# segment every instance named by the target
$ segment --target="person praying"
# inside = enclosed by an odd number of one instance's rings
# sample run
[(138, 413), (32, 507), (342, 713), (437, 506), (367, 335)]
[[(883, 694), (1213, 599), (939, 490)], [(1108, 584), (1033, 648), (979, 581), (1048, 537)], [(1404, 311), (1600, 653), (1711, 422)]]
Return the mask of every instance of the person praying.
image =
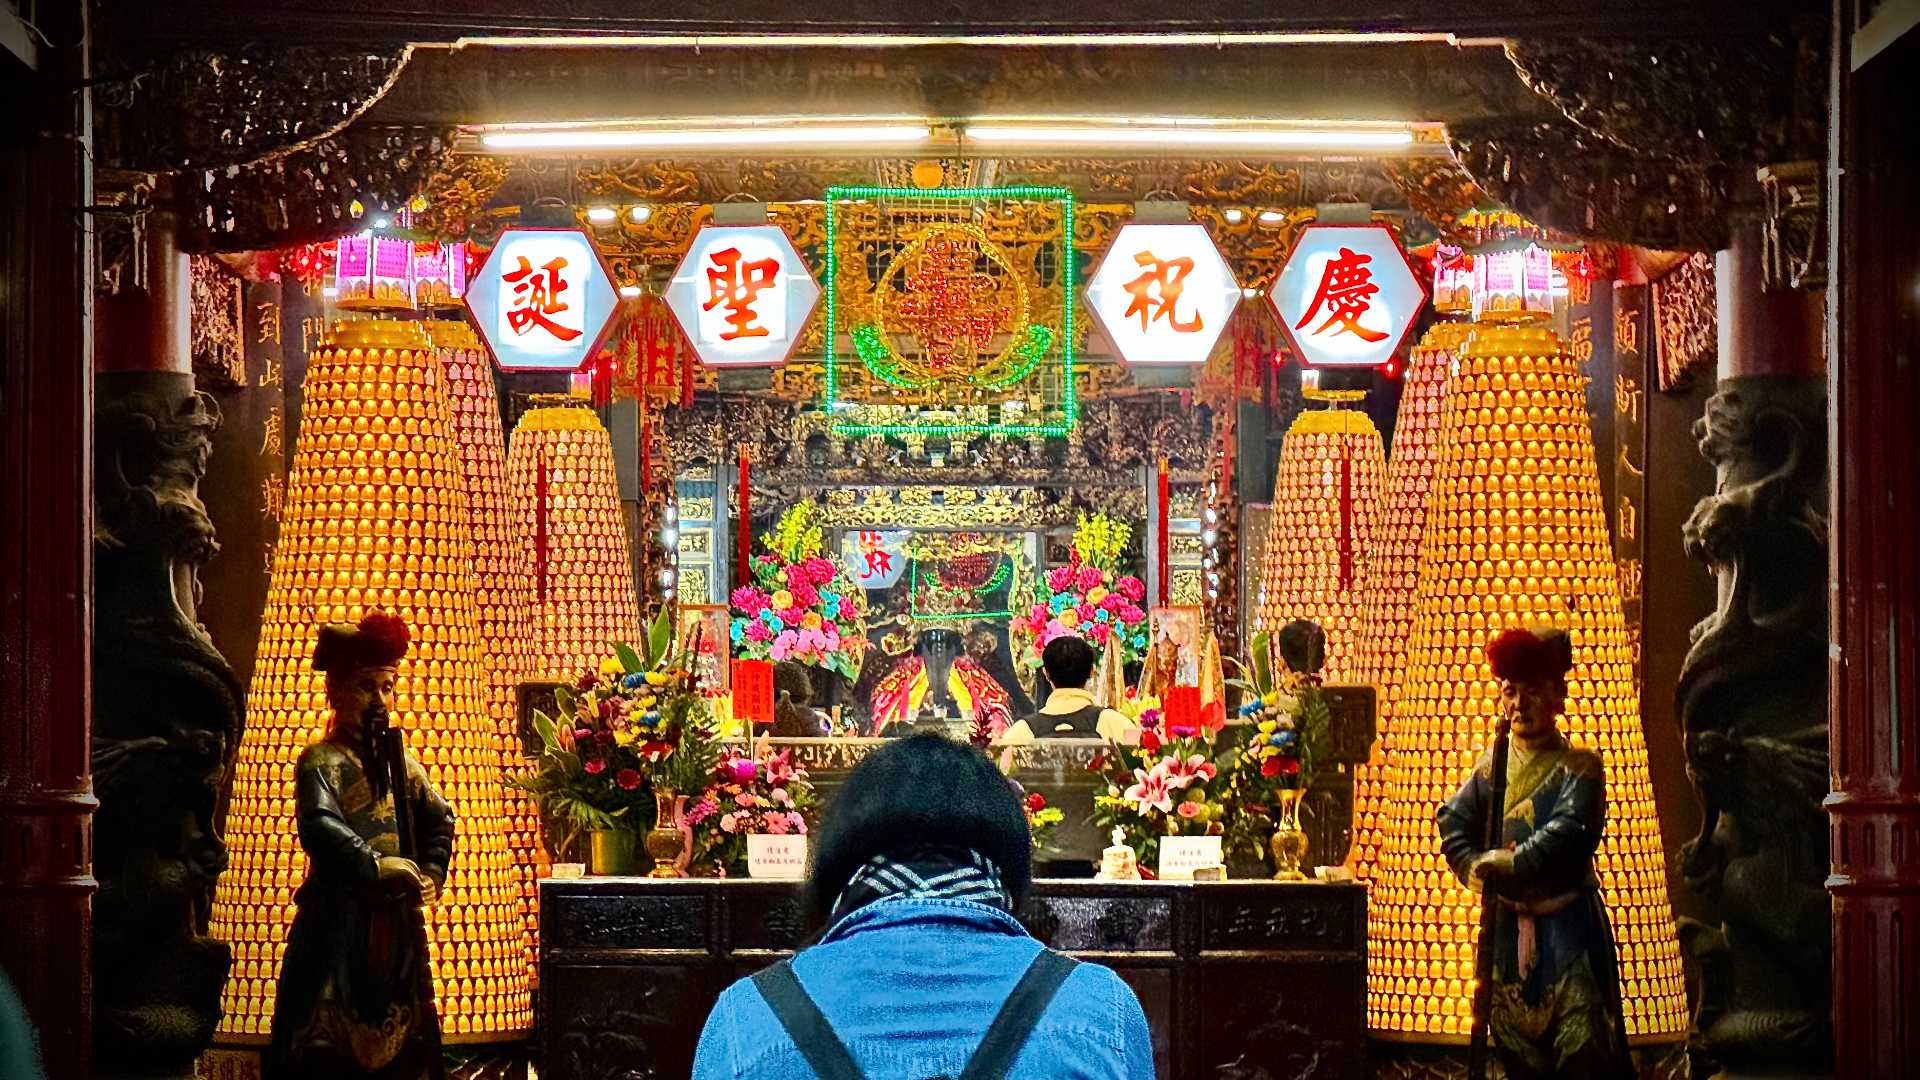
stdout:
[(1487, 646), (1487, 657), (1500, 684), (1501, 724), (1510, 738), (1500, 846), (1485, 849), (1492, 791), (1492, 753), (1484, 754), (1457, 793), (1439, 808), (1437, 822), (1442, 850), (1455, 875), (1497, 907), (1492, 940), (1479, 943), (1492, 951), (1491, 1039), (1510, 1078), (1623, 1078), (1635, 1075), (1626, 1045), (1616, 952), (1593, 861), (1605, 827), (1603, 762), (1596, 751), (1571, 745), (1557, 726), (1568, 696), (1566, 677), (1572, 666), (1571, 639), (1559, 629), (1510, 629)]
[(1010, 726), (997, 742), (1002, 745), (1015, 745), (1032, 742), (1036, 738), (1098, 738), (1115, 743), (1137, 743), (1140, 728), (1118, 711), (1098, 705), (1086, 689), (1096, 663), (1092, 647), (1081, 638), (1068, 636), (1050, 641), (1042, 651), (1042, 668), (1052, 689), (1041, 709)]
[[(404, 754), (404, 791), (392, 791), (392, 770), (377, 736), (395, 694), (398, 663), (408, 649), (409, 632), (402, 619), (375, 610), (357, 624), (321, 627), (311, 663), (324, 674), (332, 715), (325, 739), (304, 748), (295, 769), (296, 818), (300, 843), (310, 862), (309, 874), (294, 897), (298, 908), (288, 938), (278, 985), (265, 1076), (270, 1080), (317, 1080), (321, 1078), (438, 1079), (443, 1075), (441, 1040), (422, 907), (435, 901), (444, 885), (455, 846), (454, 812), (411, 753)], [(402, 849), (396, 800), (406, 800), (413, 833), (411, 858)]]

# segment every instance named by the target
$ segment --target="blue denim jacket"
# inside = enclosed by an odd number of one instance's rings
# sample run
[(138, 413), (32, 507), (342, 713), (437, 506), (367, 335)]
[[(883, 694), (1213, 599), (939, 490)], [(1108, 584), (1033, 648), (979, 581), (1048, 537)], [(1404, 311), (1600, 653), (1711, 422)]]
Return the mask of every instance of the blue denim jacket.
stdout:
[[(916, 1080), (959, 1075), (1004, 1002), (1041, 947), (1009, 913), (976, 902), (902, 897), (874, 902), (844, 917), (814, 946), (799, 953), (791, 963), (798, 978), (870, 1080)], [(1010, 1080), (1154, 1080), (1151, 1034), (1136, 995), (1110, 968), (1082, 962), (1059, 989), (1007, 1075)], [(751, 981), (742, 978), (722, 994), (702, 1031), (692, 1075), (698, 1080), (816, 1080), (812, 1070)]]

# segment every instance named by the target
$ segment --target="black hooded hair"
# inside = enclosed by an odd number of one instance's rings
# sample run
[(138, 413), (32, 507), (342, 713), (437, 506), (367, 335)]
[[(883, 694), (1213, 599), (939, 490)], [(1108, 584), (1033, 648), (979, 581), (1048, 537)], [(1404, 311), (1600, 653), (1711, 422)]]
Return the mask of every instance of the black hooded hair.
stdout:
[(980, 749), (932, 733), (900, 739), (865, 756), (827, 807), (813, 837), (812, 867), (807, 894), (807, 909), (816, 925), (824, 925), (835, 901), (853, 874), (875, 856), (905, 858), (932, 850), (974, 850), (994, 863), (1017, 911), (1031, 886), (1031, 837), (1017, 795), (993, 762)]

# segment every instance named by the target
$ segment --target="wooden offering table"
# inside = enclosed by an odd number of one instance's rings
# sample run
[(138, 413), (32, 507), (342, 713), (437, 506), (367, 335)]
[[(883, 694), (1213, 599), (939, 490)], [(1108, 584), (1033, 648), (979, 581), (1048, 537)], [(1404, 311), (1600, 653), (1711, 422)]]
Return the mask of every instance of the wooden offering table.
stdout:
[[(1157, 1074), (1163, 1080), (1283, 1080), (1305, 1077), (1356, 1080), (1365, 1074), (1366, 899), (1362, 885), (1241, 881), (1196, 884), (1037, 880), (1021, 919), (1035, 936), (1052, 947), (1113, 968), (1136, 990), (1152, 1027)], [(541, 882), (540, 1074), (549, 1080), (675, 1080), (689, 1075), (699, 1032), (714, 1001), (729, 983), (789, 954), (814, 928), (802, 924), (798, 883), (740, 879), (584, 878)]]

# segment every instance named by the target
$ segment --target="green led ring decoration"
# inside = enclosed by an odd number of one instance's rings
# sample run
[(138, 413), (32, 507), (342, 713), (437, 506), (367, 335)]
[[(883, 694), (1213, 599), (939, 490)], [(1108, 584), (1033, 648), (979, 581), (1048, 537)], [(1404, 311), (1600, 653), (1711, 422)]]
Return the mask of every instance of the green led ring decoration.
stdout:
[[(915, 189), (871, 186), (838, 186), (827, 189), (824, 229), (825, 334), (823, 400), (834, 433), (844, 437), (903, 435), (933, 436), (1062, 437), (1070, 433), (1078, 418), (1076, 320), (1079, 297), (1073, 244), (1076, 204), (1069, 188), (1011, 184), (1004, 187)], [(904, 203), (959, 203), (1003, 200), (1057, 202), (1061, 226), (1058, 285), (1062, 295), (1058, 327), (1033, 321), (1027, 281), (1008, 264), (1007, 255), (978, 228), (962, 220), (933, 223), (926, 236), (917, 237), (886, 269), (865, 320), (851, 321), (840, 285), (839, 263), (840, 203), (852, 200), (899, 200)], [(940, 234), (965, 234), (993, 264), (1005, 270), (1015, 296), (1000, 329), (1008, 334), (1008, 344), (989, 359), (961, 366), (966, 370), (935, 371), (899, 355), (888, 327), (898, 323), (900, 312), (888, 309), (889, 298), (905, 295), (888, 282), (907, 269), (909, 251)], [(1037, 414), (1009, 413), (997, 421), (910, 423), (860, 419), (859, 404), (842, 397), (839, 370), (849, 351), (878, 382), (907, 392), (936, 392), (941, 381), (988, 392), (1004, 392), (1037, 375), (1057, 356), (1057, 375), (1047, 371), (1048, 386), (1057, 386), (1058, 401)]]

